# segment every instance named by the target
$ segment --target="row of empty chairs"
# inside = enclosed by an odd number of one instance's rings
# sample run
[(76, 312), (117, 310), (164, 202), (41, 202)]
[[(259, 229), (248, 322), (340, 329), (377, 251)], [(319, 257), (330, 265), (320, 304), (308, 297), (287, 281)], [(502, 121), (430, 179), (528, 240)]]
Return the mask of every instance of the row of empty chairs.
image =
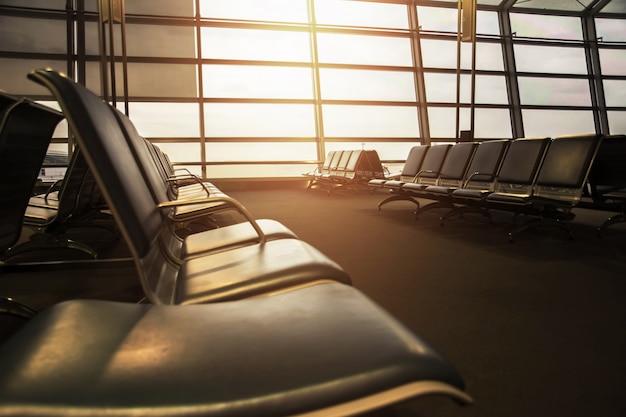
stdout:
[[(277, 415), (335, 416), (356, 415), (424, 395), (444, 395), (466, 405), (471, 402), (459, 373), (439, 354), (354, 287), (347, 273), (336, 263), (294, 235), (267, 237), (263, 226), (234, 198), (195, 189), (190, 199), (166, 193), (170, 177), (158, 179), (158, 158), (147, 158), (148, 143), (138, 135), (129, 119), (86, 89), (60, 73), (50, 70), (37, 70), (28, 77), (49, 89), (58, 102), (134, 258), (147, 301), (136, 304), (97, 300), (70, 300), (36, 313), (8, 299), (0, 299), (0, 311), (30, 318), (18, 332), (0, 346), (0, 415), (220, 416)], [(208, 206), (219, 201), (245, 216), (245, 223), (199, 231), (184, 237), (175, 234), (175, 207), (182, 205)]]
[(358, 190), (367, 189), (367, 185), (370, 180), (386, 178), (386, 173), (376, 150), (340, 150), (338, 151), (330, 151), (322, 164), (312, 172), (304, 174), (308, 181), (307, 189), (324, 189), (328, 191), (328, 194), (338, 190)]
[[(440, 217), (442, 225), (447, 218), (470, 212), (479, 213), (491, 219), (491, 210), (512, 212), (515, 216), (528, 215), (528, 219), (509, 233), (510, 241), (518, 233), (534, 226), (554, 226), (564, 229), (571, 238), (572, 231), (567, 221), (574, 219), (573, 208), (579, 206), (590, 185), (597, 181), (608, 183), (606, 179), (592, 173), (606, 169), (607, 161), (595, 157), (600, 154), (613, 154), (616, 148), (624, 149), (626, 142), (625, 136), (606, 136), (595, 134), (581, 134), (552, 138), (544, 137), (486, 141), (481, 143), (473, 142), (412, 147), (402, 172), (398, 179), (370, 181), (369, 186), (372, 190), (384, 189), (392, 193), (378, 204), (379, 209), (390, 202), (400, 200), (412, 201), (417, 207), (414, 216), (435, 208), (444, 208), (448, 210)], [(614, 168), (623, 171), (614, 158), (611, 163)], [(616, 188), (624, 187), (623, 173)], [(620, 218), (612, 218), (611, 224), (618, 222)], [(426, 205), (420, 206), (423, 199), (427, 201)], [(587, 207), (595, 208), (593, 201)], [(610, 193), (603, 196), (609, 199)]]

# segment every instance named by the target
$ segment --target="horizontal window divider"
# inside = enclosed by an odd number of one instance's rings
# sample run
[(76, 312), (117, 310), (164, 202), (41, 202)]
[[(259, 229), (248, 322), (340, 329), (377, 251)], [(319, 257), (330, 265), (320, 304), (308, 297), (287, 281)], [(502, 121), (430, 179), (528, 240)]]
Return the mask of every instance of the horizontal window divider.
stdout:
[[(239, 165), (308, 165), (318, 163), (318, 161), (304, 160), (295, 160), (291, 161), (287, 160), (269, 161), (257, 161), (251, 160), (253, 161), (208, 161), (203, 164), (209, 166), (216, 166)], [(173, 165), (193, 165), (190, 163), (183, 163), (179, 162)]]
[(314, 143), (319, 140), (314, 137), (213, 137), (207, 136), (204, 140), (204, 142), (209, 143), (245, 143), (247, 142), (252, 143), (277, 142), (286, 142), (284, 143), (302, 142), (306, 143), (310, 142)]
[(519, 107), (523, 110), (570, 110), (593, 111), (597, 111), (597, 109), (591, 106), (577, 106), (555, 105), (533, 105), (523, 104)]
[(352, 142), (360, 144), (363, 143), (367, 144), (371, 142), (393, 142), (397, 143), (400, 142), (421, 142), (421, 138), (417, 137), (358, 137), (325, 137), (323, 141), (327, 143), (332, 142)]

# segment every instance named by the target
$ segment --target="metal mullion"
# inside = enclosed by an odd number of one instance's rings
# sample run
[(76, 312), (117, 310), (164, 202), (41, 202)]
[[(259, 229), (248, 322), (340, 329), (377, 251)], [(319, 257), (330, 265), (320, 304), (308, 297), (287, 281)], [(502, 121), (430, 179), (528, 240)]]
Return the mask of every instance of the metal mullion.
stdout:
[(595, 129), (597, 133), (605, 134), (609, 134), (609, 125), (601, 69), (600, 61), (594, 17), (592, 16), (586, 16), (581, 19), (581, 23), (583, 28), (583, 35), (585, 42), (585, 52), (588, 78), (592, 105), (594, 110), (593, 113)]
[(519, 89), (514, 52), (509, 10), (513, 1), (508, 1), (508, 6), (498, 12), (500, 31), (502, 38), (502, 53), (503, 51), (505, 77), (507, 89), (507, 94), (510, 108), (511, 128), (512, 138), (524, 137), (524, 130)]
[(428, 112), (428, 107), (424, 104), (427, 100), (421, 52), (421, 46), (417, 8), (415, 4), (407, 4), (407, 10), (409, 17), (409, 21), (411, 33), (411, 48), (417, 103), (416, 109), (418, 113), (419, 133), (422, 144), (429, 145), (431, 141)]

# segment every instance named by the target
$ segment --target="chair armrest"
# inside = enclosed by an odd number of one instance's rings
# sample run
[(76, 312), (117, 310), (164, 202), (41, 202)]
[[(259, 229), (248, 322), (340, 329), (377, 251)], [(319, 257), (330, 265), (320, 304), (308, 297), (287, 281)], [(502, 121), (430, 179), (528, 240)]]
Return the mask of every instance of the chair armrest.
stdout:
[(173, 208), (181, 206), (199, 204), (219, 202), (224, 202), (233, 206), (238, 212), (244, 216), (246, 220), (250, 223), (258, 235), (260, 244), (264, 244), (267, 240), (266, 235), (253, 217), (241, 203), (231, 197), (225, 196), (217, 196), (213, 197), (209, 197), (198, 199), (191, 199), (163, 202), (157, 205), (160, 208)]

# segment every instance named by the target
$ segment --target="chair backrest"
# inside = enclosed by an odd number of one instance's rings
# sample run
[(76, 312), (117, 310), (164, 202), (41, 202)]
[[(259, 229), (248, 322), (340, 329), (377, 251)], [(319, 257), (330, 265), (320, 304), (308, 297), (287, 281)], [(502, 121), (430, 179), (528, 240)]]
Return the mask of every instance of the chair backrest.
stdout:
[(171, 304), (174, 296), (175, 281), (177, 277), (178, 267), (167, 259), (159, 242), (164, 226), (164, 218), (126, 137), (128, 133), (118, 119), (119, 112), (81, 85), (54, 70), (37, 70), (29, 74), (29, 78), (48, 88), (56, 98), (64, 113), (80, 147), (114, 216), (134, 258), (141, 285), (148, 300), (156, 304)]
[(349, 161), (352, 155), (353, 151), (351, 150), (343, 150), (336, 166), (332, 167), (330, 170), (330, 175), (344, 176)]
[(434, 145), (430, 146), (425, 155), (419, 172), (416, 174), (414, 182), (430, 185), (436, 185), (439, 175), (439, 173), (446, 157), (452, 145), (448, 144), (441, 145)]
[(594, 134), (586, 134), (582, 135), (572, 135), (556, 137), (551, 142), (547, 150), (536, 180), (536, 185), (533, 196), (574, 203), (580, 200), (588, 175), (602, 139), (602, 135)]
[(530, 194), (533, 187), (546, 150), (550, 142), (550, 138), (546, 137), (540, 137), (536, 138), (522, 138), (513, 140), (510, 144), (497, 177), (497, 184), (495, 188), (496, 192), (511, 192), (525, 194)]
[(596, 200), (601, 200), (604, 194), (623, 189), (626, 189), (626, 169), (624, 169), (624, 164), (626, 160), (626, 135), (612, 135), (603, 137), (589, 174), (588, 181), (591, 196)]
[(400, 175), (400, 181), (407, 182), (413, 181), (416, 176), (420, 170), (425, 156), (430, 146), (431, 145), (416, 145), (418, 146), (413, 146), (410, 150)]
[(67, 77), (51, 70), (38, 70), (29, 74), (29, 78), (47, 87), (58, 101), (77, 140), (79, 146), (84, 154), (111, 209), (127, 239), (133, 253), (140, 258), (146, 255), (157, 240), (162, 222), (161, 216), (148, 186), (111, 107), (90, 91)]
[(0, 91), (0, 120), (1, 120), (4, 113), (10, 106), (14, 104), (20, 100), (19, 98), (5, 93)]
[(344, 177), (352, 180), (355, 176), (359, 161), (361, 157), (362, 150), (353, 150), (347, 163), (344, 173)]
[(0, 252), (3, 252), (17, 242), (21, 233), (24, 215), (54, 130), (63, 117), (61, 113), (27, 100), (20, 100), (9, 106), (4, 112), (0, 125), (0, 180), (2, 184), (0, 195)]
[(492, 141), (481, 142), (478, 146), (469, 165), (463, 187), (467, 189), (472, 189), (491, 190), (495, 184), (496, 176), (500, 168), (510, 142), (509, 140), (490, 140)]
[(362, 150), (360, 153), (360, 157), (356, 164), (354, 180), (366, 182), (372, 179), (381, 179), (385, 178), (385, 172), (382, 163), (376, 150)]
[(476, 142), (462, 142), (454, 145), (450, 148), (447, 154), (439, 173), (439, 177), (438, 184), (441, 186), (447, 186), (460, 187), (465, 179), (467, 170), (472, 159), (478, 143)]

